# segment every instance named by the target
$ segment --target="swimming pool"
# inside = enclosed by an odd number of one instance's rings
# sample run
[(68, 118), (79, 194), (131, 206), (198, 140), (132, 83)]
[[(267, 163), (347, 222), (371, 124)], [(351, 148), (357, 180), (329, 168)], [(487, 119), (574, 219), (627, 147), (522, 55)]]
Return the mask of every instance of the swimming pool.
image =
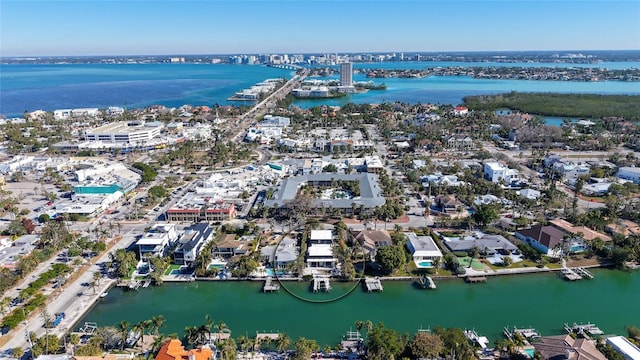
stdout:
[(265, 274), (266, 272), (267, 276), (282, 276), (286, 275), (286, 272), (282, 271), (276, 271), (275, 273), (273, 269), (265, 269)]
[(420, 261), (418, 264), (419, 267), (431, 267), (433, 266), (431, 261), (429, 260), (422, 260), (424, 261)]

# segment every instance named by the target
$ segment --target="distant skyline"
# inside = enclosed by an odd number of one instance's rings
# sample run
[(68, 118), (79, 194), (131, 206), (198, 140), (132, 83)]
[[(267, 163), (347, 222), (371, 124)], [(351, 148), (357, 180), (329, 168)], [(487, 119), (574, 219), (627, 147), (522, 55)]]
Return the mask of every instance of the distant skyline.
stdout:
[(581, 1), (519, 0), (485, 1), (403, 1), (350, 0), (332, 1), (306, 0), (207, 0), (91, 0), (87, 1), (29, 0), (0, 0), (0, 57), (37, 56), (230, 54), (237, 53), (326, 53), (381, 52), (584, 50), (640, 50), (640, 0), (627, 1), (585, 0)]

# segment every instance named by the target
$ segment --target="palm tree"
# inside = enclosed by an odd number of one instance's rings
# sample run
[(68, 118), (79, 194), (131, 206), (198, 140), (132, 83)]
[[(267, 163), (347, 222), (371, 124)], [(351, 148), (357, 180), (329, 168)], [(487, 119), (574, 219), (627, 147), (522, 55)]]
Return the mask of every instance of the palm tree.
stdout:
[(291, 339), (288, 334), (284, 333), (280, 333), (276, 342), (276, 348), (279, 352), (283, 353), (287, 351), (291, 343)]
[(237, 342), (240, 349), (243, 353), (246, 353), (251, 346), (251, 341), (248, 337), (244, 336), (239, 336)]
[(164, 327), (165, 325), (165, 319), (163, 315), (158, 315), (153, 317), (152, 317), (151, 321), (154, 332), (156, 339), (159, 335), (159, 328)]
[(218, 337), (217, 339), (219, 343), (225, 330), (228, 331), (228, 328), (226, 324), (222, 321), (220, 321), (216, 326), (216, 328), (218, 332)]
[(193, 326), (187, 326), (185, 329), (185, 342), (189, 344), (194, 344), (198, 343), (199, 335), (199, 327)]
[(130, 323), (125, 320), (124, 320), (119, 323), (117, 327), (119, 332), (120, 332), (121, 338), (121, 350), (124, 350), (124, 346), (125, 346), (129, 330)]

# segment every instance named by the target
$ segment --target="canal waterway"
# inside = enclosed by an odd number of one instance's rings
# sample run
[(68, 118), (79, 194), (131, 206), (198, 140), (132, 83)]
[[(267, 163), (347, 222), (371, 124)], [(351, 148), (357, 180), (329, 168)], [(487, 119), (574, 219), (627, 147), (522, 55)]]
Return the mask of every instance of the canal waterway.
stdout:
[[(285, 332), (294, 340), (301, 336), (315, 339), (321, 344), (336, 345), (357, 320), (370, 320), (375, 323), (382, 322), (389, 327), (412, 334), (421, 328), (446, 327), (474, 328), (492, 341), (500, 337), (503, 326), (535, 327), (544, 335), (563, 334), (563, 323), (595, 323), (607, 333), (624, 334), (626, 325), (640, 325), (640, 273), (599, 269), (594, 271), (596, 279), (571, 282), (564, 281), (555, 274), (544, 274), (492, 277), (484, 284), (467, 284), (458, 279), (437, 281), (437, 290), (418, 289), (408, 281), (385, 281), (383, 293), (367, 293), (361, 285), (342, 299), (326, 303), (314, 303), (301, 300), (281, 289), (278, 293), (265, 294), (261, 292), (261, 282), (200, 282), (169, 284), (127, 292), (114, 288), (75, 327), (87, 321), (97, 322), (99, 326), (114, 325), (125, 319), (133, 324), (160, 314), (166, 318), (165, 334), (177, 333), (182, 337), (185, 327), (202, 325), (207, 313), (217, 322), (224, 321), (232, 332), (232, 336), (253, 336), (256, 331)], [(321, 300), (349, 290), (352, 284), (332, 283), (332, 295), (311, 293), (307, 282), (286, 283), (291, 291), (304, 297)]]

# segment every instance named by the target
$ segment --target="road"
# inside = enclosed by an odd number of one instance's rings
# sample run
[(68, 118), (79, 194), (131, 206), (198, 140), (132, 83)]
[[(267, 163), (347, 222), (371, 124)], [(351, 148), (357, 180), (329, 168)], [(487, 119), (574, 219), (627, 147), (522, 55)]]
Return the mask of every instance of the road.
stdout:
[(281, 87), (272, 93), (263, 100), (257, 104), (249, 111), (245, 114), (241, 116), (239, 124), (230, 130), (236, 133), (229, 138), (234, 142), (241, 142), (247, 129), (250, 124), (274, 108), (278, 101), (283, 99), (286, 95), (290, 93), (292, 89), (299, 85), (300, 82), (304, 80), (308, 73), (308, 69), (304, 69), (301, 75), (295, 75)]
[[(65, 317), (57, 328), (48, 329), (49, 334), (54, 334), (59, 337), (72, 330), (73, 324), (78, 321), (91, 306), (95, 302), (99, 300), (99, 295), (109, 289), (116, 280), (108, 278), (103, 276), (95, 290), (84, 285), (93, 281), (93, 273), (101, 271), (100, 264), (109, 261), (109, 252), (106, 252), (92, 265), (79, 276), (76, 280), (66, 284), (64, 288), (53, 292), (46, 307), (47, 313), (53, 318), (56, 313), (65, 312)], [(25, 338), (28, 332), (33, 332), (38, 336), (45, 335), (44, 320), (41, 311), (37, 311), (27, 321), (9, 333), (10, 338), (8, 342), (3, 345), (4, 350), (19, 347), (26, 350), (30, 347)], [(136, 231), (132, 228), (122, 235), (121, 240), (114, 244), (112, 251), (127, 247), (134, 239)]]

